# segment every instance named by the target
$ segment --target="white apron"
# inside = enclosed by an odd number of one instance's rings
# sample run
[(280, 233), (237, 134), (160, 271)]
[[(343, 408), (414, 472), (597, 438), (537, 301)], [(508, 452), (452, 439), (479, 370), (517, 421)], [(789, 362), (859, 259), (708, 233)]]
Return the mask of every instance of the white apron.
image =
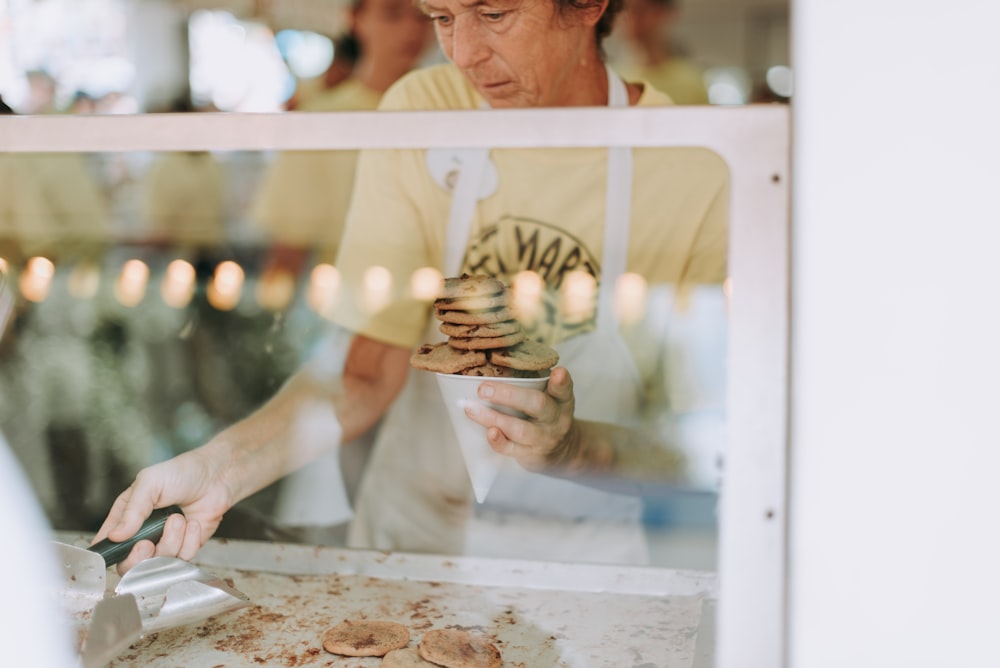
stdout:
[[(648, 551), (640, 521), (641, 501), (636, 498), (611, 494), (566, 480), (526, 472), (511, 459), (497, 479), (485, 503), (476, 510), (463, 459), (433, 374), (413, 371), (386, 418), (359, 492), (356, 515), (347, 540), (354, 547), (551, 560), (648, 564)], [(614, 288), (625, 268), (631, 203), (631, 151), (627, 148), (609, 148), (607, 211), (596, 331), (559, 344), (560, 364), (571, 371), (575, 389), (577, 418), (629, 424), (637, 415), (642, 384), (632, 356), (618, 332), (613, 309)], [(443, 271), (446, 276), (458, 275), (465, 252), (478, 190), (489, 155), (485, 149), (461, 152), (462, 165), (450, 212)], [(628, 106), (625, 84), (609, 69), (609, 106)], [(434, 321), (430, 321), (425, 341), (442, 339)]]

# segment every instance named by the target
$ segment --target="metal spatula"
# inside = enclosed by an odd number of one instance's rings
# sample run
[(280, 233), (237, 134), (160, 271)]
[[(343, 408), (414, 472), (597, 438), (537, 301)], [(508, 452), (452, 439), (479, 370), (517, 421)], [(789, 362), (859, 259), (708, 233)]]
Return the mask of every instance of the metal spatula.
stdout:
[(135, 544), (142, 540), (150, 540), (155, 543), (161, 537), (166, 520), (170, 515), (183, 512), (177, 506), (154, 510), (134, 536), (126, 541), (117, 543), (106, 539), (88, 548), (81, 547), (55, 542), (54, 546), (64, 575), (64, 590), (68, 595), (96, 599), (104, 598), (106, 585), (106, 568), (117, 564), (126, 558)]
[(137, 602), (142, 622), (143, 633), (150, 633), (199, 621), (218, 614), (250, 605), (248, 597), (216, 576), (188, 562), (176, 558), (154, 557), (141, 562), (124, 575), (115, 590), (116, 596), (128, 595), (133, 596)]
[(182, 512), (175, 506), (155, 510), (131, 539), (120, 543), (104, 540), (88, 548), (80, 547), (57, 542), (53, 544), (64, 577), (57, 596), (77, 635), (77, 642), (85, 668), (103, 665), (142, 635), (143, 629), (138, 606), (135, 597), (107, 598), (107, 568), (122, 561), (138, 541), (146, 539), (156, 542), (160, 538), (167, 518), (172, 514)]
[(194, 622), (251, 604), (248, 597), (217, 577), (184, 560), (167, 557), (155, 557), (142, 561), (124, 575), (113, 593), (107, 591), (107, 568), (122, 561), (138, 541), (146, 539), (157, 542), (169, 515), (182, 512), (176, 506), (154, 511), (134, 537), (119, 544), (106, 540), (87, 548), (55, 543), (65, 577), (65, 585), (62, 592), (63, 606), (76, 624), (81, 646), (81, 660), (85, 668), (104, 665), (145, 634)]
[(134, 597), (130, 595), (112, 597), (98, 601), (93, 610), (89, 625), (85, 628), (86, 636), (80, 657), (83, 668), (100, 668), (107, 665), (111, 660), (118, 656), (143, 635), (142, 623), (137, 603)]

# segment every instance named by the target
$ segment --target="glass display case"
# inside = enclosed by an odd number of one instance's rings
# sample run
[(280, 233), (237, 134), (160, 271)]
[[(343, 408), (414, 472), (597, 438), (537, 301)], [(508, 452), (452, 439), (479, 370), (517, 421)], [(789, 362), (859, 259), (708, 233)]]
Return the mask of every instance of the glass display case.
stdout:
[[(294, 415), (311, 462), (238, 504), (198, 558), (254, 585), (273, 606), (280, 577), (358, 576), (481, 588), (452, 593), (490, 602), (482, 623), (525, 665), (620, 665), (625, 655), (652, 665), (735, 666), (748, 656), (778, 666), (784, 598), (788, 172), (787, 109), (776, 105), (741, 108), (527, 110), (466, 112), (235, 114), (0, 118), (0, 258), (19, 294), (0, 352), (0, 424), (54, 529), (84, 535), (96, 530), (115, 497), (142, 467), (194, 449), (262, 406), (301, 372), (337, 392), (355, 323), (404, 349), (444, 341), (431, 309), (444, 277), (484, 273), (503, 279), (521, 337), (553, 345), (576, 382), (576, 408), (638, 434), (607, 469), (571, 477), (529, 473), (499, 455), (492, 470), (484, 430), (471, 436), (460, 412), (418, 422), (387, 451), (384, 420), (344, 444), (321, 406)], [(452, 533), (389, 531), (371, 503), (429, 487), (459, 507), (462, 525)], [(588, 643), (580, 632), (537, 639), (502, 617), (501, 602), (520, 596), (534, 631), (614, 621), (625, 634), (630, 612), (652, 615), (653, 640)], [(443, 229), (461, 190), (462, 169), (477, 155), (488, 156), (470, 205), (480, 212), (452, 261)], [(532, 211), (558, 201), (553, 217), (596, 220), (591, 236), (562, 233), (544, 220), (514, 216), (490, 204), (499, 187), (514, 184)], [(661, 224), (623, 230), (606, 235), (600, 230), (621, 201)], [(603, 167), (610, 150), (632, 154), (627, 190), (617, 192)], [(350, 204), (358, 149), (369, 175), (368, 207)], [(603, 313), (615, 335), (575, 357), (572, 343), (601, 331)], [(205, 657), (251, 663), (261, 653), (216, 645)], [(572, 621), (549, 609), (559, 593), (582, 600)], [(455, 604), (438, 618), (474, 626)], [(615, 381), (620, 364), (634, 369), (628, 391)], [(627, 418), (614, 418), (629, 392), (638, 397)], [(716, 258), (718, 266), (685, 266), (683, 257)], [(149, 639), (136, 656), (145, 661), (158, 651)], [(422, 526), (416, 503), (402, 522)], [(684, 608), (661, 618), (665, 600)], [(600, 277), (620, 264), (615, 285)], [(388, 465), (402, 478), (376, 476)], [(297, 662), (325, 659), (298, 652)], [(183, 629), (170, 642), (188, 644)], [(521, 631), (505, 637), (503, 622)], [(620, 262), (607, 249), (623, 246)]]

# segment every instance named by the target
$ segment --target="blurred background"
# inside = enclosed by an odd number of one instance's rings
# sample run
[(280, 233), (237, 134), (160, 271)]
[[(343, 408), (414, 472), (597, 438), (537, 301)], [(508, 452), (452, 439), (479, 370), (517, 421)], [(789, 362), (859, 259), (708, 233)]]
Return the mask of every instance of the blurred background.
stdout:
[[(338, 55), (334, 42), (349, 29), (348, 0), (0, 0), (0, 94), (16, 112), (121, 113), (166, 111), (189, 97), (196, 108), (213, 108), (226, 111), (277, 111), (291, 107), (329, 84), (337, 73), (329, 71), (336, 58), (350, 59), (349, 49)], [(638, 29), (629, 31), (624, 20), (608, 49), (611, 60), (626, 69), (640, 59), (636, 43), (653, 35), (673, 57), (686, 59), (702, 73), (708, 103), (736, 104), (787, 99), (792, 92), (788, 67), (788, 0), (633, 0)], [(657, 11), (665, 3), (670, 11)]]

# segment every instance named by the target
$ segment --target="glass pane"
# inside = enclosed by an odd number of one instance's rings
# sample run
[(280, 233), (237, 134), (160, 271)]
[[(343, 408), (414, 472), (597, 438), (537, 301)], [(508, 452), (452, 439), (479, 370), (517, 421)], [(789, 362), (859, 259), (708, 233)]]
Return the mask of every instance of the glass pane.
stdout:
[[(3, 254), (19, 293), (15, 323), (3, 346), (0, 426), (19, 455), (53, 524), (58, 529), (95, 530), (115, 497), (142, 467), (198, 447), (266, 402), (301, 368), (337, 393), (353, 331), (408, 351), (448, 341), (441, 377), (419, 362), (392, 410), (366, 433), (352, 434), (343, 447), (247, 499), (228, 515), (218, 535), (439, 553), (715, 568), (717, 495), (724, 435), (728, 175), (723, 161), (707, 150), (686, 148), (632, 150), (633, 178), (609, 189), (605, 149), (503, 150), (489, 153), (452, 269), (446, 269), (446, 230), (461, 164), (472, 164), (475, 152), (371, 151), (358, 162), (354, 152), (3, 155), (0, 168), (20, 185), (0, 219)], [(567, 369), (575, 390), (548, 388), (552, 400), (508, 435), (500, 454), (492, 454), (484, 429), (456, 407), (449, 387), (470, 378), (506, 384), (511, 376), (551, 377), (553, 365)], [(295, 412), (295, 447), (337, 446), (327, 401)], [(465, 274), (495, 277), (467, 301), (440, 302), (440, 280)], [(572, 395), (580, 440), (564, 437)], [(609, 191), (615, 231), (605, 238)], [(631, 216), (613, 202), (624, 191)], [(543, 447), (553, 449), (543, 460), (526, 455)], [(463, 386), (461, 399), (483, 402)]]

